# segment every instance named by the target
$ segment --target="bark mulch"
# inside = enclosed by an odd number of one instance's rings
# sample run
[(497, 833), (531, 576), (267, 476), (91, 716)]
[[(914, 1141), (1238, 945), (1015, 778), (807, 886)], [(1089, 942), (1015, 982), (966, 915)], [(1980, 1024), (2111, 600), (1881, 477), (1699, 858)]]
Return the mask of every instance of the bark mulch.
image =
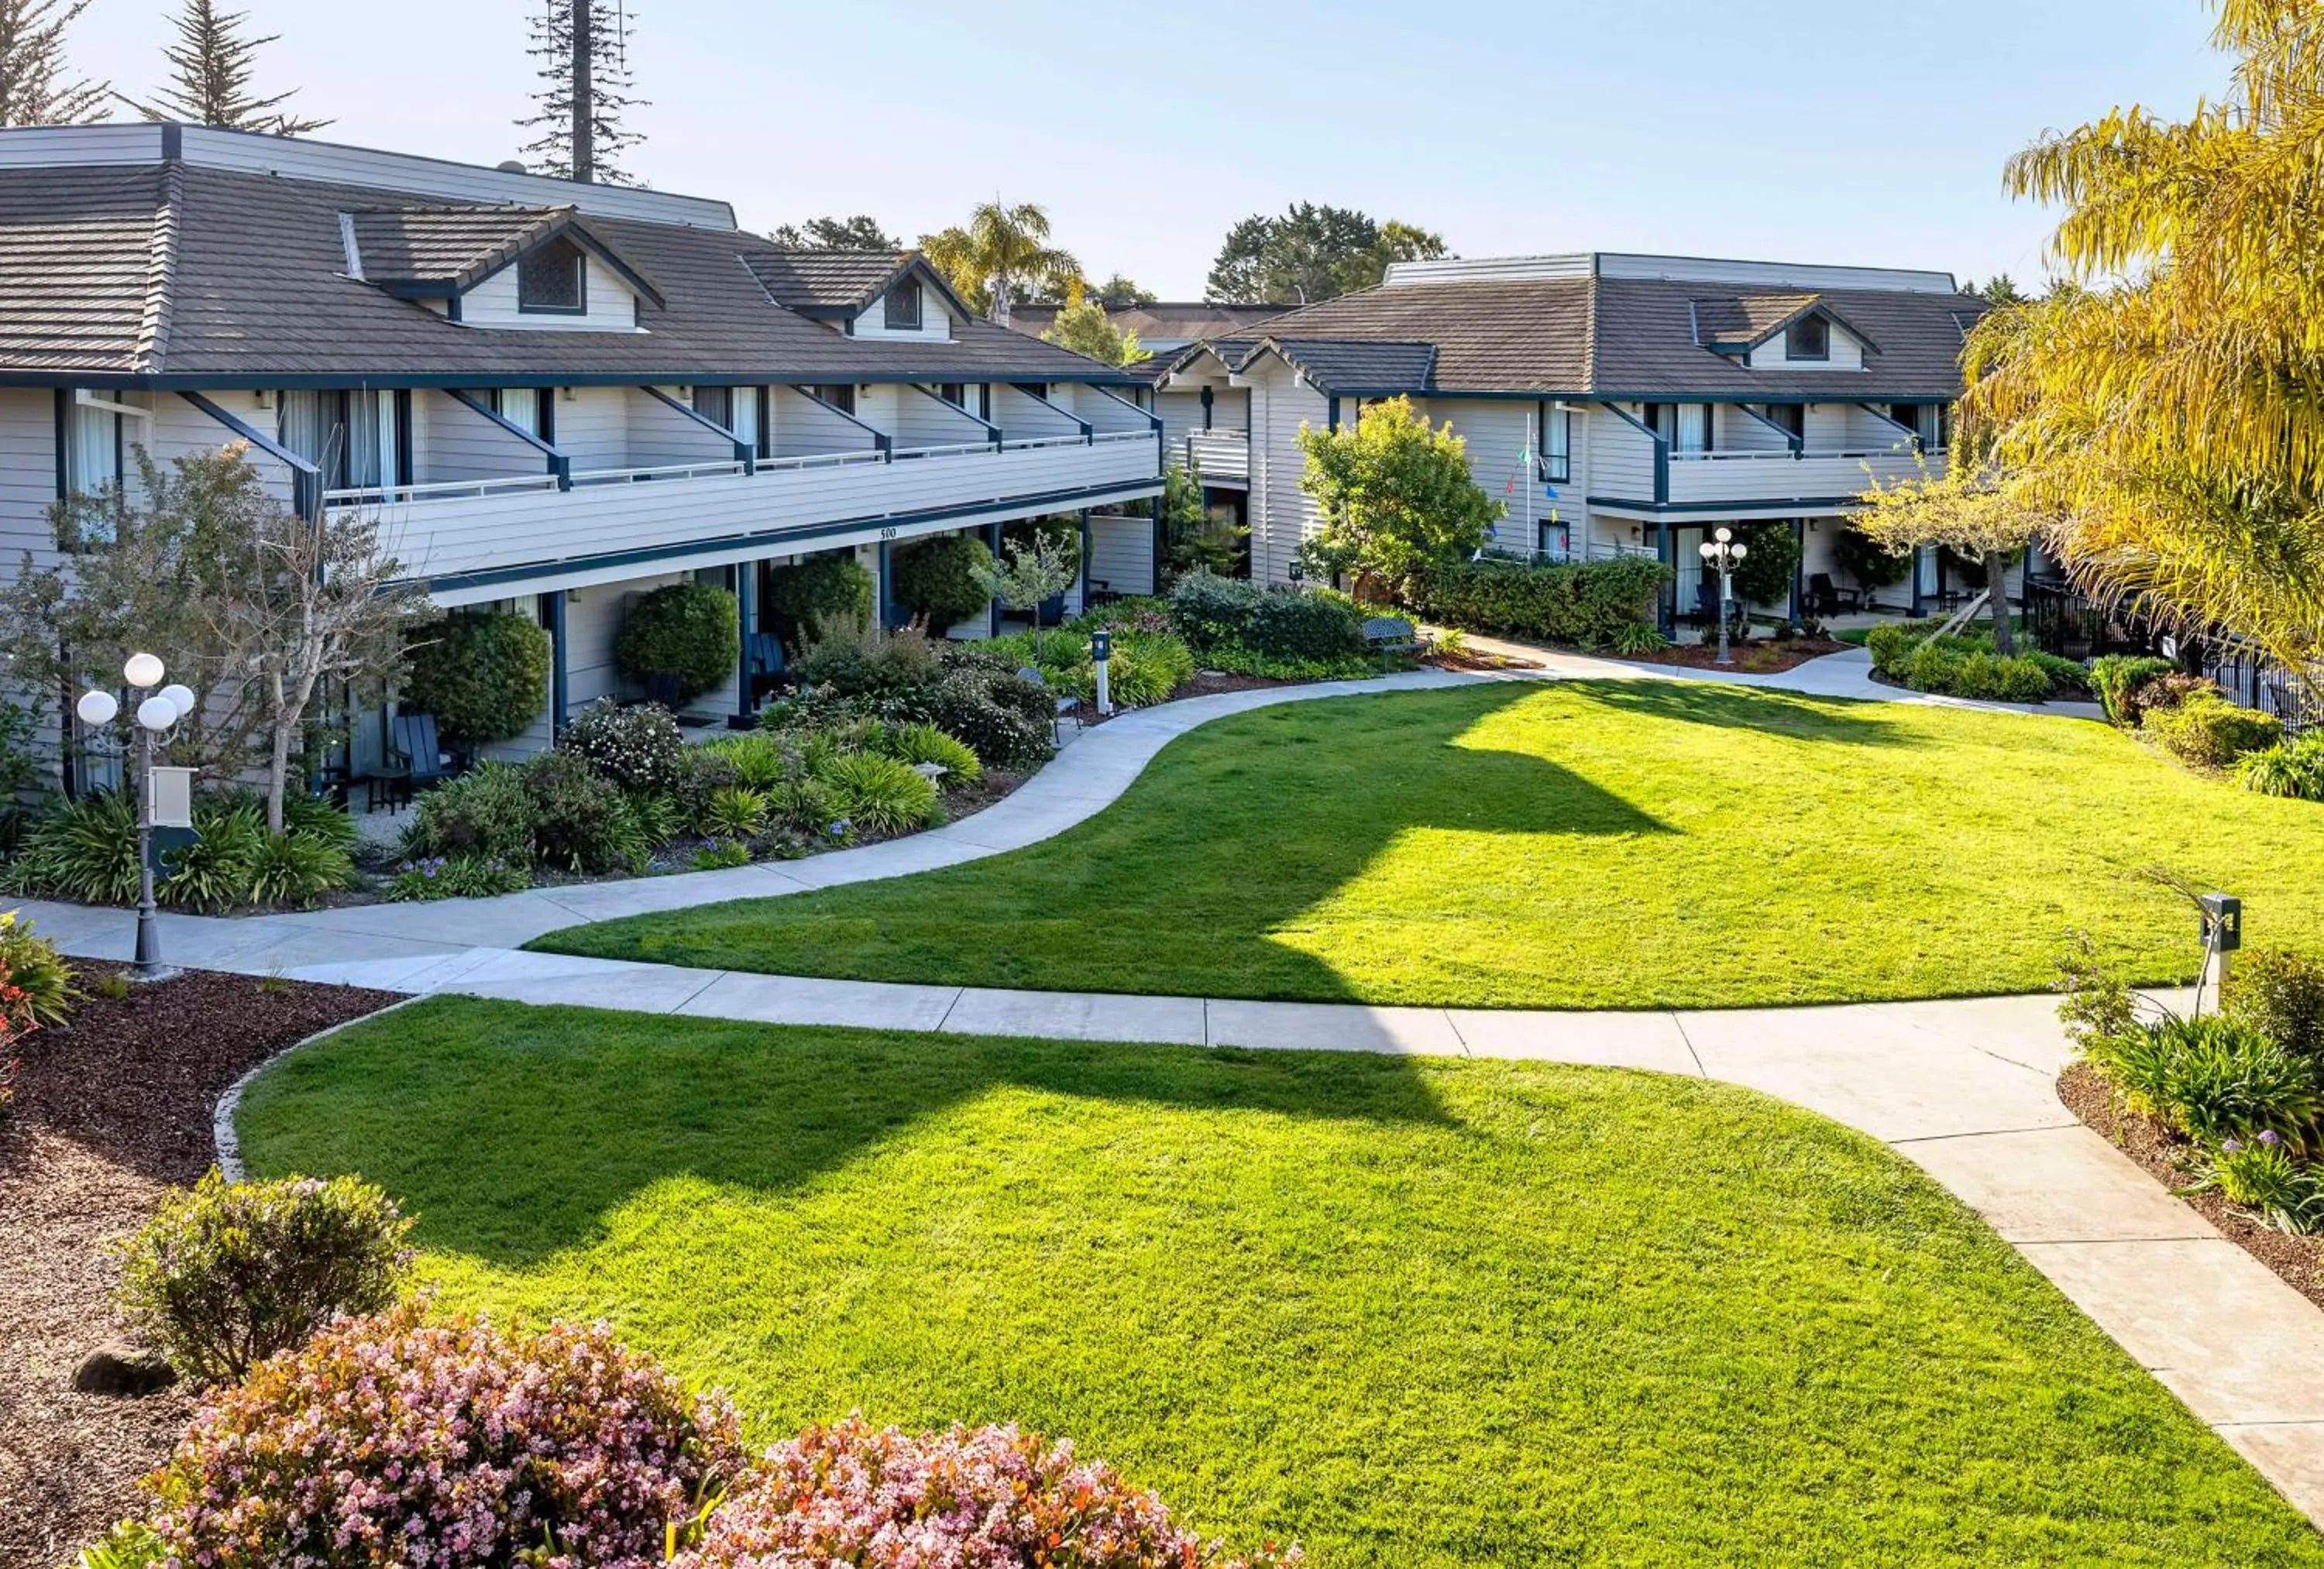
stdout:
[[(1788, 672), (1813, 659), (1843, 650), (1849, 646), (1829, 639), (1800, 639), (1776, 643), (1735, 644), (1731, 650), (1736, 670), (1748, 674), (1777, 674)], [(1639, 656), (1611, 656), (1627, 663), (1656, 665), (1706, 670), (1726, 668), (1717, 665), (1715, 639), (1710, 644), (1675, 645), (1653, 654)]]
[[(2104, 1137), (2163, 1185), (2176, 1191), (2196, 1181), (2196, 1147), (2166, 1125), (2127, 1110), (2101, 1075), (2088, 1063), (2075, 1063), (2058, 1080), (2059, 1098), (2080, 1121)], [(2181, 1201), (2312, 1302), (2324, 1308), (2324, 1239), (2284, 1234), (2213, 1191), (2180, 1195)]]
[[(168, 1186), (191, 1184), (215, 1161), (211, 1124), (217, 1096), (249, 1068), (302, 1038), (399, 1000), (381, 992), (192, 972), (112, 998), (90, 995), (63, 1027), (41, 1031), (22, 1043), (14, 1115), (0, 1115), (0, 1569), (44, 1569), (66, 1562), (133, 1506), (134, 1482), (162, 1461), (192, 1408), (182, 1390), (136, 1399), (83, 1395), (71, 1390), (72, 1371), (88, 1351), (120, 1338), (110, 1307), (118, 1271), (106, 1244), (134, 1231), (153, 1210)], [(85, 968), (80, 983), (93, 987), (100, 971)]]

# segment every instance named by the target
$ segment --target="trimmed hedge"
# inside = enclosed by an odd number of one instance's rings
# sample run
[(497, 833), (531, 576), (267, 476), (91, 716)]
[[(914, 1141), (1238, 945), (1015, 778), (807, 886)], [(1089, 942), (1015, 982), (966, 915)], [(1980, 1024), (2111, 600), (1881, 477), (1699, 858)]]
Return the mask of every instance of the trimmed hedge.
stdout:
[(541, 716), (547, 703), (552, 647), (548, 632), (529, 618), (509, 613), (457, 614), (425, 630), (414, 641), (400, 703), (404, 711), (434, 715), (441, 740), (459, 748), (489, 744), (520, 736)]
[(977, 575), (992, 565), (991, 552), (982, 541), (964, 533), (930, 537), (897, 547), (891, 555), (894, 601), (925, 620), (930, 633), (941, 637), (951, 628), (987, 610), (991, 601)]
[(2178, 706), (2149, 710), (2143, 722), (2145, 732), (2154, 737), (2165, 748), (2182, 760), (2201, 766), (2225, 769), (2247, 754), (2264, 752), (2281, 743), (2283, 727), (2275, 717), (2237, 706), (2216, 687), (2207, 686), (2190, 692)]
[(1434, 621), (1465, 629), (1504, 634), (1589, 649), (1607, 647), (1623, 626), (1653, 620), (1657, 594), (1668, 575), (1660, 562), (1640, 557), (1619, 557), (1612, 560), (1560, 565), (1539, 565), (1489, 560), (1446, 564), (1431, 567), (1406, 585), (1411, 608)]
[(2107, 655), (2091, 662), (2089, 680), (2110, 723), (2122, 728), (2135, 728), (2139, 716), (2130, 696), (2149, 683), (2172, 674), (2178, 667), (2169, 659), (2144, 656)]
[(842, 622), (871, 622), (874, 610), (875, 586), (871, 573), (857, 562), (851, 552), (840, 551), (812, 555), (768, 572), (761, 610), (787, 647), (796, 654), (817, 635), (819, 625), (828, 630)]
[(1363, 612), (1349, 596), (1330, 589), (1272, 590), (1242, 581), (1194, 573), (1181, 580), (1170, 595), (1170, 614), (1191, 649), (1199, 656), (1223, 647), (1236, 647), (1273, 658), (1330, 660), (1364, 652)]
[(643, 684), (664, 678), (675, 684), (677, 700), (682, 702), (718, 686), (736, 670), (740, 647), (740, 612), (735, 596), (721, 587), (688, 581), (650, 591), (631, 606), (616, 640), (616, 665), (624, 678)]

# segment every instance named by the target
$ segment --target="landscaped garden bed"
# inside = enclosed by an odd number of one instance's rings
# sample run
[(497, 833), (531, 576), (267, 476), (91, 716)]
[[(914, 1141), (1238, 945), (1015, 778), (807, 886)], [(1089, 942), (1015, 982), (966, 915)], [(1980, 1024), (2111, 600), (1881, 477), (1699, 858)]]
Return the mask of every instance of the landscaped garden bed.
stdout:
[(442, 1314), (485, 1310), (498, 1325), (598, 1317), (691, 1387), (730, 1390), (752, 1446), (861, 1408), (874, 1425), (1018, 1422), (1105, 1457), (1193, 1528), (1244, 1546), (1297, 1539), (1316, 1566), (1552, 1563), (2319, 1563), (2324, 1544), (2258, 1477), (1970, 1214), (1893, 1152), (1824, 1120), (1730, 1086), (1543, 1064), (1101, 1045), (761, 1026), (443, 998), (395, 1012), (288, 1060), (249, 1092), (239, 1131), (257, 1175), (353, 1173), (380, 1184), (417, 1224), (418, 1276)]
[(1823, 699), (1703, 683), (1623, 680), (1494, 684), (1288, 704), (1216, 720), (1169, 744), (1115, 804), (1051, 841), (958, 867), (870, 885), (669, 913), (552, 932), (535, 946), (610, 958), (894, 982), (1472, 1007), (1711, 1007), (2043, 991), (2052, 985), (2059, 937), (2069, 928), (2099, 933), (2107, 961), (2144, 984), (2189, 979), (2186, 908), (2137, 871), (2158, 864), (2249, 900), (2255, 940), (2314, 945), (2324, 930), (2324, 812), (2310, 803), (2250, 795), (2181, 768), (2106, 727), (1972, 710)]
[(191, 1408), (178, 1390), (134, 1399), (75, 1391), (75, 1369), (88, 1353), (117, 1338), (111, 1299), (121, 1269), (106, 1245), (145, 1222), (171, 1184), (190, 1184), (216, 1161), (212, 1118), (219, 1094), (250, 1068), (293, 1042), (396, 1000), (378, 992), (189, 972), (154, 986), (104, 986), (102, 966), (78, 977), (88, 994), (60, 1025), (41, 1029), (20, 1044), (14, 1112), (0, 1115), (0, 1563), (42, 1569), (65, 1563), (128, 1506), (135, 1480), (162, 1460)]

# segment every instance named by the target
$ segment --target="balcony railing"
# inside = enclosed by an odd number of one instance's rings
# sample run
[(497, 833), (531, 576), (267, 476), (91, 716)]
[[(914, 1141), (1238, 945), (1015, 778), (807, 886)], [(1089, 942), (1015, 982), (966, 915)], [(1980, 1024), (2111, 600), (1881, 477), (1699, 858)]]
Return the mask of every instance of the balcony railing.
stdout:
[(1248, 482), (1250, 468), (1249, 433), (1242, 430), (1217, 428), (1189, 432), (1184, 438), (1184, 463), (1190, 473), (1197, 473), (1207, 483)]
[(563, 487), (555, 476), (538, 475), (327, 492), (325, 505), (377, 511), (387, 544), (411, 575), (436, 578), (506, 572), (595, 557), (682, 551), (691, 544), (766, 537), (775, 551), (784, 532), (930, 515), (949, 516), (1026, 500), (1069, 499), (1076, 492), (1128, 490), (1159, 479), (1158, 441), (1149, 429), (1091, 432), (887, 450), (855, 450), (756, 460), (608, 470), (572, 474)]
[[(1674, 504), (1731, 501), (1744, 504), (1774, 503), (1795, 500), (1829, 500), (1859, 496), (1877, 481), (1885, 483), (1918, 474), (1919, 467), (1912, 452), (1892, 449), (1851, 451), (1671, 453), (1667, 500)], [(1932, 472), (1941, 467), (1941, 455), (1930, 460)]]

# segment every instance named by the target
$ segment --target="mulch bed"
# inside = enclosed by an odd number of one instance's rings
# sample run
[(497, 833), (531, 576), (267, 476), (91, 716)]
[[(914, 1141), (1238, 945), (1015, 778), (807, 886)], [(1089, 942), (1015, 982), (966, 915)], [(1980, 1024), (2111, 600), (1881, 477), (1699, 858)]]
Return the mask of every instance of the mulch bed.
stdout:
[[(1782, 674), (1816, 658), (1846, 650), (1849, 645), (1828, 639), (1801, 639), (1778, 643), (1737, 644), (1730, 649), (1735, 662), (1731, 669), (1747, 674)], [(1731, 668), (1717, 665), (1715, 641), (1708, 645), (1675, 645), (1653, 654), (1635, 656), (1620, 655), (1612, 656), (1626, 662), (1709, 670)]]
[[(133, 1231), (152, 1212), (168, 1186), (191, 1184), (215, 1161), (211, 1126), (217, 1096), (252, 1066), (306, 1036), (396, 1002), (392, 994), (193, 972), (111, 999), (92, 995), (77, 1007), (67, 1028), (43, 1030), (23, 1042), (14, 1115), (0, 1121), (0, 1567), (38, 1569), (64, 1563), (133, 1507), (134, 1482), (162, 1461), (190, 1413), (192, 1400), (180, 1390), (136, 1399), (80, 1395), (69, 1386), (74, 1367), (88, 1352), (117, 1338), (110, 1301), (118, 1273), (106, 1244)], [(100, 972), (83, 968), (84, 987)]]
[[(2122, 1107), (2110, 1084), (2089, 1063), (2075, 1063), (2057, 1080), (2060, 1099), (2080, 1121), (2105, 1138), (2165, 1187), (2176, 1191), (2195, 1181), (2195, 1148), (2172, 1129)], [(2216, 1191), (2181, 1195), (2181, 1201), (2316, 1305), (2324, 1308), (2324, 1239), (2284, 1234), (2235, 1206)]]

